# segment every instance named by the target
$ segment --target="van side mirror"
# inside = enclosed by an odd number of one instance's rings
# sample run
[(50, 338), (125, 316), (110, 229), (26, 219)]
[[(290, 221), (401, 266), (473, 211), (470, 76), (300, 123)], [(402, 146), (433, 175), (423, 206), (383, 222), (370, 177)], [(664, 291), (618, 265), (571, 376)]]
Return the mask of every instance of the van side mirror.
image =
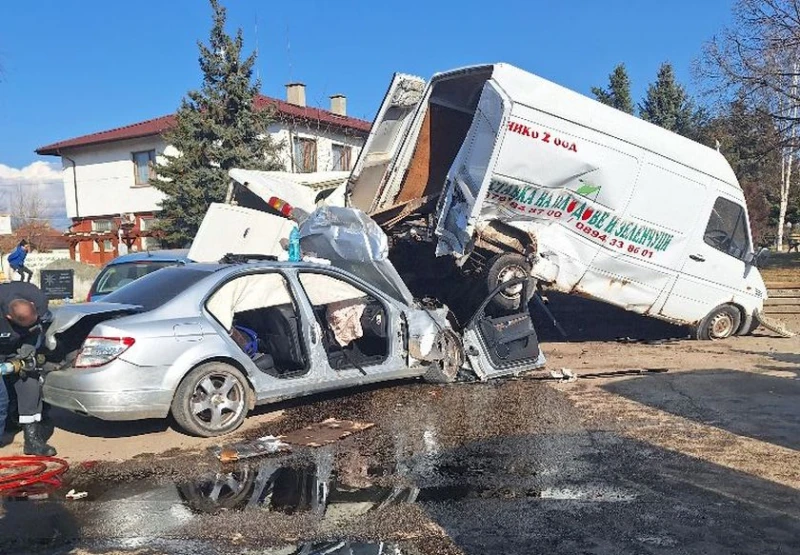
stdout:
[(751, 253), (748, 257), (747, 263), (752, 265), (756, 267), (760, 267), (768, 260), (770, 252), (768, 248), (763, 247), (756, 253)]

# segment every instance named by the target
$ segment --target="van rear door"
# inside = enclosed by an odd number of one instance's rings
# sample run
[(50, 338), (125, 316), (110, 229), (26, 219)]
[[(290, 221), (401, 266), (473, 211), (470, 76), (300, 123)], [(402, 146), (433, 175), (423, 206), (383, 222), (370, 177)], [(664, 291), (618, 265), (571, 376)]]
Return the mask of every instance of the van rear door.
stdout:
[(448, 175), (446, 187), (440, 201), (437, 225), (435, 232), (439, 239), (437, 247), (437, 255), (453, 254), (458, 257), (466, 254), (487, 190), (499, 146), (500, 130), (510, 111), (511, 103), (505, 93), (490, 80), (484, 86), (472, 124)]
[(348, 188), (349, 196), (348, 205), (368, 213), (374, 210), (377, 199), (393, 168), (393, 162), (396, 154), (402, 144), (424, 92), (425, 82), (422, 78), (410, 75), (396, 73), (385, 96), (363, 148), (350, 175)]

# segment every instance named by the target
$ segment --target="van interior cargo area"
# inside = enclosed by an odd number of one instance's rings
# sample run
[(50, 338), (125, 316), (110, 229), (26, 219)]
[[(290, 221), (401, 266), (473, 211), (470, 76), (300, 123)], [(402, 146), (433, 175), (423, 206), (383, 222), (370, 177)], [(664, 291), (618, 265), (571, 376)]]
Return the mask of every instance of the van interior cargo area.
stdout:
[[(491, 77), (491, 69), (484, 71), (462, 75), (439, 82), (434, 86), (428, 101), (428, 108), (417, 132), (413, 154), (409, 162), (399, 189), (394, 199), (387, 199), (382, 208), (410, 203), (422, 198), (435, 199), (441, 193), (448, 173), (466, 137), (473, 120), (485, 82)], [(421, 212), (431, 211), (436, 203), (430, 202), (423, 206)], [(374, 213), (372, 217), (378, 221), (382, 220)]]

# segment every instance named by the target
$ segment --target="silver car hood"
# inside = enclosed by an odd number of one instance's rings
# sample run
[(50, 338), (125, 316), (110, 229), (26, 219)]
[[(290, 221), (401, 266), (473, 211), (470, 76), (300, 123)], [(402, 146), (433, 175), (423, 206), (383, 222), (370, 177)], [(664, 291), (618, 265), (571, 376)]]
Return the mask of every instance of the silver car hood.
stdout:
[(99, 302), (90, 303), (68, 304), (55, 307), (51, 310), (52, 316), (51, 322), (47, 329), (45, 336), (45, 346), (49, 349), (54, 349), (56, 345), (55, 336), (67, 330), (73, 326), (86, 316), (90, 316), (104, 314), (110, 317), (114, 314), (131, 314), (141, 311), (142, 307), (138, 305), (115, 303)]

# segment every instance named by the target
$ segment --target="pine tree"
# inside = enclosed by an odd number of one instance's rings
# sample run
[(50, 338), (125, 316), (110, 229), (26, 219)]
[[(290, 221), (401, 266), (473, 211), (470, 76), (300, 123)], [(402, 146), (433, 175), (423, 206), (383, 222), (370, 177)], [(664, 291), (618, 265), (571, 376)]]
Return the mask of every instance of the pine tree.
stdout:
[(697, 120), (702, 117), (702, 112), (694, 110), (693, 104), (684, 88), (676, 81), (672, 65), (666, 61), (661, 66), (658, 72), (656, 82), (648, 87), (644, 101), (639, 106), (639, 114), (641, 118), (669, 130), (691, 138), (695, 138), (697, 131)]
[(598, 101), (629, 114), (634, 114), (634, 108), (630, 90), (630, 80), (626, 70), (624, 64), (619, 64), (609, 76), (609, 84), (607, 89), (596, 87), (592, 87), (592, 92)]
[(161, 203), (158, 227), (162, 234), (162, 242), (167, 246), (185, 246), (192, 240), (210, 204), (224, 200), (229, 180), (227, 173), (230, 168), (259, 169), (263, 170), (280, 169), (278, 158), (279, 145), (273, 142), (267, 130), (273, 118), (268, 110), (255, 110), (254, 101), (261, 84), (252, 80), (255, 53), (241, 61), (243, 41), (241, 28), (233, 38), (225, 32), (226, 11), (217, 0), (210, 0), (213, 11), (213, 25), (208, 46), (198, 42), (200, 52), (199, 63), (204, 76), (201, 90), (188, 92), (176, 114), (176, 125), (164, 133), (165, 142), (179, 152), (163, 154), (166, 162), (157, 166), (157, 176), (151, 181), (152, 185), (167, 195)]

